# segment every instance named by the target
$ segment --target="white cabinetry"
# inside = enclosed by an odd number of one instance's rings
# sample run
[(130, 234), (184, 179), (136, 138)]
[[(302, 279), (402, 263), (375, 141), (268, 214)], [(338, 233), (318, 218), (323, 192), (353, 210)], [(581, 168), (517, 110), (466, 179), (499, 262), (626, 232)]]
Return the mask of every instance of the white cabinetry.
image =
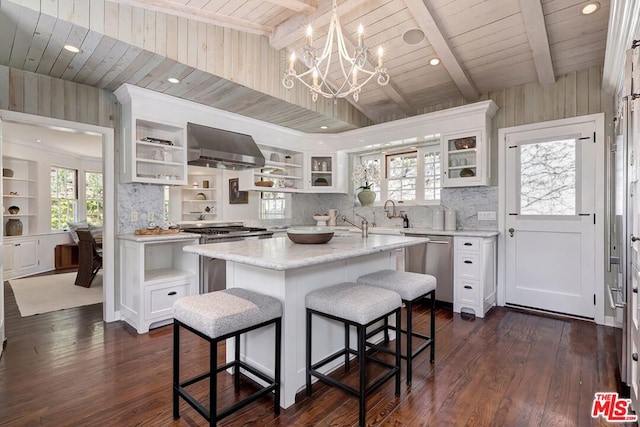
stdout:
[(186, 129), (184, 125), (165, 120), (161, 116), (161, 112), (154, 116), (153, 111), (153, 106), (132, 100), (127, 88), (123, 86), (114, 92), (122, 105), (122, 136), (120, 174), (122, 183), (129, 183), (133, 182), (168, 185), (187, 185)]
[(287, 192), (301, 192), (304, 188), (304, 181), (303, 168), (304, 157), (303, 153), (279, 149), (272, 147), (261, 146), (260, 148), (265, 158), (265, 165), (263, 168), (243, 170), (239, 174), (239, 191), (264, 191)]
[(312, 193), (326, 192), (329, 193), (347, 193), (346, 174), (348, 170), (348, 164), (346, 154), (340, 153), (308, 153), (306, 157), (307, 185), (307, 190)]
[(442, 163), (443, 176), (442, 187), (485, 186), (489, 185), (490, 173), (490, 148), (484, 137), (485, 130), (473, 131), (444, 135), (442, 143), (443, 152), (442, 155)]
[(3, 245), (3, 276), (5, 280), (18, 277), (26, 276), (38, 272), (40, 264), (38, 250), (40, 242), (38, 238), (28, 237), (20, 237), (18, 238), (5, 238)]
[(483, 317), (486, 312), (496, 303), (496, 237), (467, 237), (455, 236), (454, 242), (454, 312), (472, 313), (479, 317)]
[(181, 297), (198, 293), (199, 261), (197, 254), (183, 252), (183, 246), (198, 244), (198, 237), (174, 237), (160, 238), (156, 237), (140, 238), (120, 238), (121, 275), (122, 279), (121, 304), (122, 318), (140, 333), (147, 333), (150, 327), (160, 326), (172, 322), (172, 304)]
[[(3, 157), (3, 177), (3, 234), (6, 235), (6, 225), (9, 219), (19, 219), (23, 226), (23, 235), (36, 234), (37, 202), (36, 186), (37, 180), (37, 163), (33, 161), (7, 157)], [(12, 207), (20, 208), (18, 212), (13, 214), (8, 211)]]

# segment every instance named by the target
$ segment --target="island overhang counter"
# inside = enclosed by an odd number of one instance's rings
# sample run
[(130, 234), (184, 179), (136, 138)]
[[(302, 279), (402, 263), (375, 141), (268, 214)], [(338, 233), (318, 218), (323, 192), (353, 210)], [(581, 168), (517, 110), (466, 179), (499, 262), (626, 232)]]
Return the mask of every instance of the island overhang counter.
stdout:
[[(241, 287), (278, 298), (283, 303), (282, 370), (281, 407), (286, 408), (295, 403), (295, 394), (305, 386), (305, 296), (312, 291), (344, 282), (355, 282), (359, 276), (383, 269), (396, 269), (396, 250), (410, 246), (427, 243), (427, 238), (384, 235), (370, 235), (367, 239), (355, 234), (341, 234), (324, 244), (297, 244), (284, 237), (186, 246), (183, 250), (205, 257), (226, 260), (226, 288)], [(243, 358), (269, 375), (273, 375), (273, 331), (269, 328), (245, 334), (241, 345)], [(314, 340), (323, 345), (314, 345), (312, 359), (316, 361), (340, 349), (344, 344), (344, 330), (342, 326), (330, 321), (316, 321), (313, 325)], [(233, 341), (227, 340), (227, 358), (232, 357)], [(327, 366), (328, 371), (341, 363), (337, 359), (334, 366)], [(351, 341), (355, 342), (355, 335)]]

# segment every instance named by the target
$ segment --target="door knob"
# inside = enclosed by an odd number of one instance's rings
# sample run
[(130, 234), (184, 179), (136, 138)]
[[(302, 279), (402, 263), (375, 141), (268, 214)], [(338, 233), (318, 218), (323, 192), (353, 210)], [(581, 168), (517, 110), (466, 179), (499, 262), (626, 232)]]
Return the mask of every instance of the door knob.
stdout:
[(631, 235), (631, 241), (633, 242), (640, 241), (640, 237), (638, 237)]
[(509, 228), (508, 230), (510, 237), (513, 237), (514, 235), (515, 229), (513, 228)]

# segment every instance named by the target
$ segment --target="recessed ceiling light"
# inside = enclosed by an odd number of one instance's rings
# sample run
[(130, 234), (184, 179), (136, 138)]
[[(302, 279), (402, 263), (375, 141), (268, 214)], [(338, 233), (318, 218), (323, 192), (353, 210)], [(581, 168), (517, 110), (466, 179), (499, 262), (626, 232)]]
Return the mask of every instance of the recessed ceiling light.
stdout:
[(582, 13), (583, 15), (587, 15), (591, 14), (595, 12), (600, 9), (600, 4), (597, 2), (593, 2), (586, 4), (582, 9)]
[(180, 83), (180, 80), (179, 79), (174, 77), (171, 77), (166, 80), (169, 82), (175, 84)]
[(405, 31), (402, 37), (404, 42), (409, 45), (415, 45), (421, 42), (425, 39), (425, 35), (423, 31), (416, 28)]
[(430, 65), (435, 66), (439, 64), (440, 62), (439, 58), (432, 58), (429, 62)]
[(320, 128), (324, 130), (329, 128), (327, 127), (329, 126), (324, 125), (320, 127)]
[(64, 45), (64, 49), (70, 52), (75, 53), (80, 53), (81, 51), (81, 49), (75, 46), (67, 44), (68, 45)]
[(41, 143), (43, 141), (40, 139), (36, 139), (37, 144), (38, 143)]

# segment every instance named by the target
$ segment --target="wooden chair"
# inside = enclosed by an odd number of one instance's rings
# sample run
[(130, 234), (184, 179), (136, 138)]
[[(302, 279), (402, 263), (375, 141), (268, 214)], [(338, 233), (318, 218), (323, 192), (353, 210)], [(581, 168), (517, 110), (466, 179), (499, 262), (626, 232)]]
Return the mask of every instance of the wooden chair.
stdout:
[(78, 229), (77, 232), (79, 240), (78, 244), (79, 252), (79, 263), (77, 276), (75, 281), (75, 285), (89, 288), (96, 275), (102, 266), (102, 250), (98, 246), (93, 236), (88, 229)]

